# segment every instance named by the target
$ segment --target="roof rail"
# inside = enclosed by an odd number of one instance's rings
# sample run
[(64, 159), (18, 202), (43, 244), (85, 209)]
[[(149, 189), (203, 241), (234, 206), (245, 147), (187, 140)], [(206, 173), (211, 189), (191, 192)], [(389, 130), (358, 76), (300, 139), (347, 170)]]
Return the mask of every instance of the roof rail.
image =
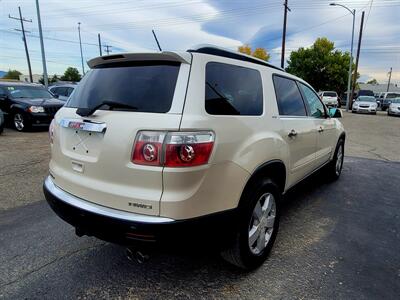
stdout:
[(192, 49), (186, 50), (189, 52), (196, 53), (200, 53), (212, 55), (245, 61), (269, 67), (285, 72), (285, 70), (281, 68), (268, 63), (267, 62), (257, 58), (248, 55), (233, 51), (218, 47), (211, 45), (200, 45)]

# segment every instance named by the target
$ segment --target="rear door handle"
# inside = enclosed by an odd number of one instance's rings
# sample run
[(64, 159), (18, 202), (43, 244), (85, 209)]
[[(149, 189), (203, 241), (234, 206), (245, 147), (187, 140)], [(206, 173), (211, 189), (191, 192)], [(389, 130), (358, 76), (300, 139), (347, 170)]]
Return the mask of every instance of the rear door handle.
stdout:
[(288, 136), (292, 138), (293, 137), (297, 136), (297, 132), (293, 129), (289, 132)]

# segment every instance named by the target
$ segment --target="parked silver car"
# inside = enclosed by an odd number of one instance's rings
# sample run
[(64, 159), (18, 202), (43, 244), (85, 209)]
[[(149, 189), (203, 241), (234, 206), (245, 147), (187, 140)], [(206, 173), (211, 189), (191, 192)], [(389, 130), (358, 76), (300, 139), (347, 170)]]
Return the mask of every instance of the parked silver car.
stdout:
[(352, 112), (355, 113), (365, 113), (376, 114), (377, 108), (378, 105), (374, 96), (359, 96), (355, 101), (353, 104), (352, 108)]
[(392, 99), (390, 104), (388, 108), (388, 114), (389, 116), (394, 115), (400, 115), (400, 97), (398, 97), (393, 99)]

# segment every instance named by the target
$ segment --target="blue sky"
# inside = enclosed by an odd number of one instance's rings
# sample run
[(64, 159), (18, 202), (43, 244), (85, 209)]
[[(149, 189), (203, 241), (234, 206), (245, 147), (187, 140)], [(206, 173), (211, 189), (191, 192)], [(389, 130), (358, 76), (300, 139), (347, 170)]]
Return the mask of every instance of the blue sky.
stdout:
[[(67, 0), (40, 0), (48, 70), (49, 74), (61, 74), (69, 66), (74, 66), (81, 70), (77, 27), (77, 23), (81, 21), (84, 60), (100, 55), (97, 43), (97, 33), (101, 34), (103, 44), (111, 45), (113, 53), (136, 51), (156, 51), (157, 47), (150, 30), (154, 28), (164, 50), (185, 50), (196, 44), (208, 43), (232, 49), (247, 43), (254, 47), (265, 47), (271, 54), (271, 62), (279, 66), (281, 47), (281, 36), (283, 17), (283, 0), (147, 0)], [(393, 66), (393, 82), (400, 84), (400, 0), (338, 0), (336, 2), (357, 10), (355, 43), (358, 35), (362, 9), (366, 12), (366, 21), (359, 70), (363, 81), (373, 77), (383, 84), (388, 81), (387, 72)], [(324, 36), (332, 40), (339, 49), (349, 52), (350, 46), (352, 17), (344, 8), (328, 6), (331, 0), (288, 0), (292, 11), (288, 13), (287, 58), (292, 50), (310, 46), (316, 38)], [(21, 6), (25, 18), (32, 19), (32, 23), (25, 23), (26, 30), (32, 31), (27, 38), (34, 73), (39, 75), (42, 71), (35, 0), (0, 0), (0, 70), (17, 69), (27, 74), (27, 67), (21, 34), (13, 29), (21, 26), (17, 21), (8, 18), (8, 14), (18, 17), (18, 6)]]

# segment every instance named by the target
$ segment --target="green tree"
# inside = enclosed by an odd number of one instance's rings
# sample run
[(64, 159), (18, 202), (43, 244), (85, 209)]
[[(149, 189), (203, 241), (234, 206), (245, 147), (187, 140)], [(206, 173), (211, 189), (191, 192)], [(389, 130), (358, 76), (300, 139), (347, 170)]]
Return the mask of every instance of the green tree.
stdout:
[(246, 45), (240, 46), (238, 47), (238, 51), (245, 54), (250, 55), (254, 57), (258, 58), (262, 60), (268, 61), (270, 59), (270, 55), (267, 51), (266, 49), (260, 47), (255, 49), (253, 52), (251, 48), (247, 43)]
[(377, 80), (375, 78), (370, 80), (366, 83), (368, 84), (372, 84), (376, 85), (379, 84)]
[[(52, 76), (54, 77), (48, 78), (48, 83), (50, 84), (58, 82), (59, 80), (58, 76), (56, 74), (54, 75)], [(43, 77), (39, 79), (39, 83), (43, 84), (44, 86), (44, 79)]]
[(70, 81), (77, 82), (81, 80), (81, 76), (79, 73), (78, 69), (73, 67), (68, 67), (64, 73), (64, 75), (60, 77), (62, 81)]
[(5, 74), (3, 78), (6, 79), (10, 79), (19, 80), (19, 75), (22, 75), (22, 73), (17, 70), (13, 70), (9, 69), (7, 73)]
[(288, 65), (286, 71), (299, 77), (305, 80), (313, 86), (317, 90), (332, 90), (336, 91), (340, 94), (346, 90), (348, 78), (348, 70), (350, 59), (350, 54), (347, 52), (343, 53), (343, 52), (335, 48), (334, 43), (325, 38), (318, 38), (310, 48), (300, 48), (296, 51), (292, 52), (288, 61)]

